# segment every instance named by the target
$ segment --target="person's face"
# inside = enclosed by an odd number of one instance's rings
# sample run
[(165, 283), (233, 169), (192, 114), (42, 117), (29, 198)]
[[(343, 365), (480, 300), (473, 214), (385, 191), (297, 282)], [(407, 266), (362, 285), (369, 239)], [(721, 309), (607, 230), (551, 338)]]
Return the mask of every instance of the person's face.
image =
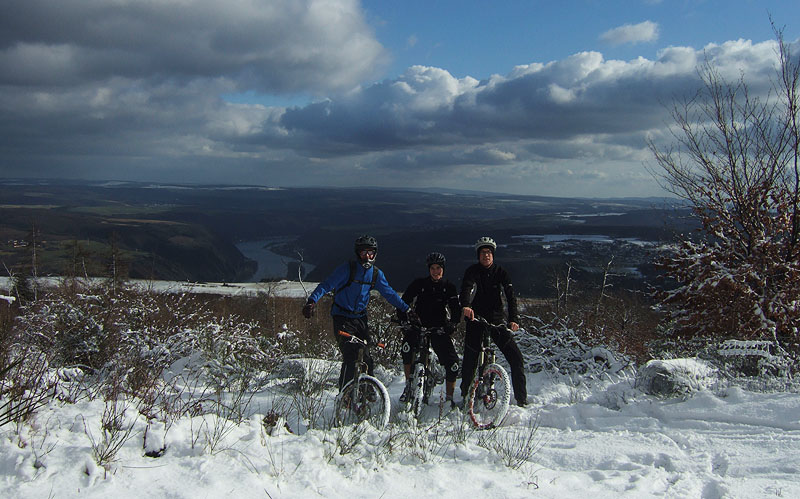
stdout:
[(359, 251), (359, 258), (363, 261), (371, 261), (375, 259), (376, 255), (376, 250), (374, 249), (363, 249)]
[(429, 266), (429, 270), (430, 276), (433, 281), (439, 281), (443, 276), (444, 269), (441, 265), (437, 264), (433, 264)]
[(486, 267), (490, 267), (493, 263), (493, 254), (490, 248), (481, 248), (479, 254), (479, 262), (482, 266)]

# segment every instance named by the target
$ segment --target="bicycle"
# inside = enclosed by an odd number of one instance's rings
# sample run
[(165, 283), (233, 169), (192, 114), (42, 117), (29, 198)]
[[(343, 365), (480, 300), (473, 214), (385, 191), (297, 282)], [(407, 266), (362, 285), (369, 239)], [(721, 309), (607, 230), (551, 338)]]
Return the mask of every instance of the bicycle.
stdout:
[(342, 389), (335, 402), (335, 417), (338, 424), (343, 425), (358, 424), (364, 421), (368, 421), (378, 429), (384, 428), (388, 423), (390, 415), (390, 399), (386, 388), (381, 381), (373, 376), (367, 374), (367, 365), (364, 359), (365, 349), (372, 345), (384, 348), (382, 343), (370, 342), (344, 331), (338, 331), (339, 335), (344, 337), (359, 347), (355, 367), (354, 377)]
[(496, 362), (496, 354), (491, 344), (490, 329), (509, 329), (504, 325), (497, 325), (490, 323), (485, 319), (476, 315), (474, 319), (488, 326), (483, 331), (477, 365), (465, 401), (465, 407), (473, 424), (478, 429), (488, 429), (500, 425), (508, 410), (511, 392), (510, 378), (505, 369)]
[(417, 325), (405, 324), (401, 327), (412, 329), (419, 333), (419, 342), (413, 354), (412, 362), (410, 391), (408, 395), (408, 411), (418, 418), (424, 405), (428, 404), (429, 400), (435, 386), (443, 381), (443, 376), (437, 375), (431, 358), (435, 355), (431, 348), (431, 335), (446, 334), (443, 328), (427, 328)]

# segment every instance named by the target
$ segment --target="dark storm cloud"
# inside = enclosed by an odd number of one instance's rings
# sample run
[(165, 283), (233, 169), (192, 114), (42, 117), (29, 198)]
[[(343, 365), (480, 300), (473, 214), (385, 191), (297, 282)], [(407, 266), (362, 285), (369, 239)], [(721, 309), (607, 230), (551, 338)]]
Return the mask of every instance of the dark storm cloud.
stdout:
[[(9, 0), (4, 2), (0, 19), (0, 167), (5, 175), (71, 176), (77, 171), (106, 175), (131, 175), (131, 164), (148, 165), (147, 171), (171, 175), (165, 168), (199, 163), (201, 158), (253, 160), (257, 154), (262, 164), (271, 158), (263, 143), (277, 131), (269, 126), (283, 110), (226, 103), (220, 95), (243, 91), (321, 94), (348, 89), (378, 72), (387, 54), (374, 38), (356, 1), (277, 0), (269, 2), (193, 0), (161, 2), (76, 0)], [(202, 174), (191, 178), (185, 180), (204, 181)]]
[(357, 3), (353, 1), (325, 2), (310, 0), (279, 0), (267, 2), (201, 0), (165, 2), (60, 0), (5, 0), (0, 24), (0, 84), (65, 87), (117, 77), (136, 79), (159, 79), (228, 78), (234, 80), (234, 86), (263, 91), (327, 91), (337, 88), (348, 88), (375, 73), (385, 53), (365, 24)]
[[(644, 137), (668, 137), (663, 131), (669, 118), (664, 106), (677, 97), (691, 95), (699, 86), (696, 67), (706, 57), (730, 80), (744, 74), (757, 93), (768, 88), (775, 61), (775, 44), (735, 41), (703, 48), (669, 47), (654, 60), (608, 61), (598, 52), (583, 52), (558, 61), (522, 65), (484, 80), (453, 77), (446, 69), (414, 65), (398, 77), (373, 82), (387, 56), (364, 19), (360, 3), (354, 0), (277, 0), (269, 2), (198, 0), (145, 2), (129, 0), (5, 0), (0, 18), (0, 168), (5, 176), (54, 176), (207, 182), (411, 185), (432, 178), (467, 188), (478, 188), (489, 179), (495, 190), (525, 191), (540, 186), (596, 194), (626, 183), (628, 191), (644, 185), (641, 165), (647, 154)], [(272, 97), (284, 93), (316, 96), (320, 101), (291, 108), (225, 101), (225, 96), (243, 92)]]

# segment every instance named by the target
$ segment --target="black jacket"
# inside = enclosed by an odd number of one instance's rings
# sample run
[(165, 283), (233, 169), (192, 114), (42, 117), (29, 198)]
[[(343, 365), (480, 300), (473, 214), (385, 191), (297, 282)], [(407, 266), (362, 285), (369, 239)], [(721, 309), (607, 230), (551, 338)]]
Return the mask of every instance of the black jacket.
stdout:
[[(498, 265), (494, 264), (487, 268), (483, 267), (480, 263), (476, 263), (466, 269), (462, 283), (460, 298), (461, 305), (470, 307), (480, 316), (493, 323), (504, 323), (506, 319), (503, 308), (503, 294), (506, 300), (508, 313), (507, 322), (518, 322), (518, 309), (512, 283), (506, 270)], [(474, 298), (470, 299), (471, 291), (474, 285), (476, 289)]]
[(424, 327), (444, 327), (448, 322), (457, 323), (460, 319), (461, 310), (455, 285), (445, 278), (435, 283), (429, 276), (412, 281), (402, 296), (403, 301), (413, 306)]

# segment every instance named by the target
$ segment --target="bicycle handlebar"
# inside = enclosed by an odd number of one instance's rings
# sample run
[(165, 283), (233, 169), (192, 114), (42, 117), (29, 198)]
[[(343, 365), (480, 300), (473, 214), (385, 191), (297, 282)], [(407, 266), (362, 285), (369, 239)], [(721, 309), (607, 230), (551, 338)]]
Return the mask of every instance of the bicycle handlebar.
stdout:
[(511, 331), (511, 329), (505, 324), (494, 324), (490, 322), (481, 316), (475, 314), (473, 320), (480, 322), (492, 328), (499, 329), (505, 329), (509, 331)]
[(397, 324), (402, 328), (411, 328), (416, 329), (422, 332), (425, 332), (433, 334), (447, 334), (447, 332), (443, 326), (430, 327), (430, 328), (422, 326), (421, 324), (413, 323), (407, 320), (401, 320), (397, 318), (394, 318), (390, 320)]
[(419, 332), (431, 334), (442, 335), (448, 334), (444, 328), (439, 326), (430, 328), (419, 325), (407, 322), (405, 323), (400, 323), (400, 327), (418, 330)]
[(338, 330), (337, 334), (348, 339), (349, 342), (356, 343), (360, 344), (364, 346), (372, 345), (376, 346), (380, 348), (385, 348), (385, 342), (370, 341), (369, 343), (365, 340), (354, 335), (341, 330)]

